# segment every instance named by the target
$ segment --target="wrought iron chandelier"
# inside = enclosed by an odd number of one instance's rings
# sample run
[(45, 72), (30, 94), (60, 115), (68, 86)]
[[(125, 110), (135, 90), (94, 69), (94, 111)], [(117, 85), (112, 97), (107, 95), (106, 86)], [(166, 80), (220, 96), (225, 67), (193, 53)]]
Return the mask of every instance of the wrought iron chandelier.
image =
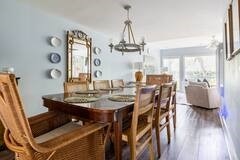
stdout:
[[(130, 5), (126, 5), (125, 4), (124, 9), (127, 10), (127, 19), (124, 23), (125, 25), (122, 34), (121, 41), (117, 44), (115, 45), (111, 42), (109, 45), (111, 53), (113, 51), (113, 47), (116, 51), (122, 52), (122, 54), (123, 56), (125, 52), (139, 52), (140, 56), (141, 54), (141, 52), (144, 51), (144, 46), (147, 44), (144, 42), (144, 38), (142, 38), (142, 42), (140, 44), (136, 44), (132, 29), (132, 25), (131, 27), (132, 22), (129, 18), (129, 11), (131, 7)], [(125, 32), (127, 32), (127, 41), (125, 41), (124, 36), (125, 36)]]

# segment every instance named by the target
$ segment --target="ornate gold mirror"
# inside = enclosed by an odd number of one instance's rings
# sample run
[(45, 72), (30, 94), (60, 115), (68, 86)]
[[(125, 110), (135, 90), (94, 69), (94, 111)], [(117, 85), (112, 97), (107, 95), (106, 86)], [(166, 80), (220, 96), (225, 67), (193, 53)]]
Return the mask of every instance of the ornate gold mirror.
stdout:
[(92, 40), (83, 32), (78, 30), (74, 30), (72, 31), (68, 31), (67, 34), (67, 38), (68, 58), (67, 62), (68, 64), (67, 81), (70, 82), (86, 81), (91, 82), (91, 72), (92, 68), (91, 64), (92, 54)]

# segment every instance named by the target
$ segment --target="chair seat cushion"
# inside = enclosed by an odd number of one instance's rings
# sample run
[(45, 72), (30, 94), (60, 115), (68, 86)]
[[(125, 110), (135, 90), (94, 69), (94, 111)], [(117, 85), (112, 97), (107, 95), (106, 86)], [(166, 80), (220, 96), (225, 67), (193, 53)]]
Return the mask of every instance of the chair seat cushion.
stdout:
[(79, 128), (80, 127), (82, 126), (74, 122), (70, 122), (60, 127), (55, 129), (40, 136), (36, 137), (35, 136), (35, 141), (38, 143), (42, 143), (54, 138), (65, 134)]

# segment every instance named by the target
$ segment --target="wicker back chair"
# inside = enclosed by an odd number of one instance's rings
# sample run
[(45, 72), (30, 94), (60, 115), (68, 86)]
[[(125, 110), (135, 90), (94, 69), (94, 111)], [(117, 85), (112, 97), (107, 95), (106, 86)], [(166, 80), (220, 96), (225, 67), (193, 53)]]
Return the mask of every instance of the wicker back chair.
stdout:
[(64, 92), (74, 92), (81, 91), (85, 91), (89, 89), (87, 81), (85, 82), (64, 82)]
[(97, 80), (93, 81), (93, 87), (95, 90), (106, 89), (111, 88), (110, 85), (109, 80)]
[(15, 159), (18, 160), (67, 160), (96, 159), (104, 159), (104, 147), (110, 126), (106, 124), (90, 123), (85, 126), (80, 126), (71, 122), (69, 115), (62, 113), (52, 111), (40, 114), (31, 118), (27, 119), (23, 110), (23, 106), (17, 89), (14, 75), (8, 74), (0, 73), (0, 118), (5, 128), (4, 139), (7, 147), (11, 150), (15, 152)]
[(172, 75), (164, 74), (160, 74), (158, 75), (146, 75), (146, 84), (149, 85), (153, 85), (157, 84), (155, 85), (160, 85), (164, 83), (170, 83), (172, 80)]
[[(172, 87), (172, 83), (165, 83), (160, 86), (160, 89), (158, 97), (157, 106), (155, 110), (154, 121), (153, 125), (156, 130), (157, 148), (158, 153), (158, 157), (162, 156), (161, 155), (160, 148), (160, 132), (165, 128), (167, 128), (167, 134), (168, 142), (169, 144), (171, 139), (170, 122), (170, 107), (171, 99)], [(165, 120), (163, 123), (162, 120), (165, 119)]]
[(115, 80), (111, 80), (111, 86), (114, 88), (119, 88), (124, 86), (124, 82), (123, 79), (113, 79)]
[(150, 154), (149, 153), (150, 157), (149, 159), (153, 160), (154, 158), (153, 146), (152, 139), (152, 131), (153, 113), (153, 109), (155, 102), (155, 94), (156, 86), (154, 85), (137, 89), (136, 98), (135, 102), (132, 116), (131, 127), (124, 131), (123, 132), (122, 136), (122, 140), (128, 142), (128, 143), (130, 147), (131, 156), (131, 160), (135, 160), (139, 154), (143, 152), (143, 148), (144, 149), (148, 146)]
[(172, 88), (172, 99), (170, 109), (172, 110), (172, 114), (170, 118), (173, 117), (173, 124), (175, 130), (176, 128), (176, 120), (177, 116), (176, 113), (177, 115), (176, 111), (177, 113), (176, 108), (176, 97), (177, 91), (176, 93), (177, 89), (177, 81), (173, 81), (172, 84), (173, 85)]

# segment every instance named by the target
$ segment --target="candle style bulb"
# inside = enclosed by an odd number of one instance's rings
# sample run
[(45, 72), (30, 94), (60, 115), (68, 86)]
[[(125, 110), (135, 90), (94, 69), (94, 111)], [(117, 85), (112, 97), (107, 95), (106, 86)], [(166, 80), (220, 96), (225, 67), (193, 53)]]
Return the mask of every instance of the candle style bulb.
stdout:
[(110, 45), (112, 42), (113, 44), (113, 41), (111, 37), (109, 40)]

